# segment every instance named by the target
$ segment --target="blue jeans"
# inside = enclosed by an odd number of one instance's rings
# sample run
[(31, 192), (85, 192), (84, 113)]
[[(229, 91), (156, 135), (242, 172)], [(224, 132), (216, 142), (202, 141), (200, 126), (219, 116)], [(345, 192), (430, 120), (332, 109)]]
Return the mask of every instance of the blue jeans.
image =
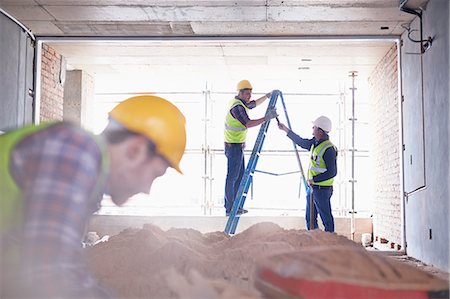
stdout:
[(236, 197), (241, 180), (245, 171), (245, 165), (243, 148), (242, 144), (239, 143), (235, 144), (229, 144), (225, 145), (225, 154), (228, 160), (227, 165), (227, 173), (225, 185), (224, 208), (225, 206), (226, 213), (229, 213), (232, 209), (234, 201)]
[[(318, 228), (317, 216), (319, 213), (326, 232), (334, 232), (334, 219), (332, 213), (330, 200), (333, 193), (333, 188), (332, 186), (329, 188), (320, 189), (316, 188), (312, 188), (313, 194), (314, 205), (313, 224), (314, 227), (312, 229)], [(306, 224), (308, 231), (310, 228), (310, 192), (307, 192), (306, 205)]]

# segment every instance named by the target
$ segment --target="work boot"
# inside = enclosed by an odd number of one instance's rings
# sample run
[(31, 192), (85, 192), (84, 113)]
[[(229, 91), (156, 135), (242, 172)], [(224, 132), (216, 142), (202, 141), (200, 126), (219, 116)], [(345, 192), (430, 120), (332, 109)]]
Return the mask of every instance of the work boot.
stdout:
[[(249, 212), (247, 211), (249, 210), (243, 209), (239, 209), (236, 214), (237, 215), (241, 215)], [(226, 216), (230, 216), (230, 212), (226, 212)]]

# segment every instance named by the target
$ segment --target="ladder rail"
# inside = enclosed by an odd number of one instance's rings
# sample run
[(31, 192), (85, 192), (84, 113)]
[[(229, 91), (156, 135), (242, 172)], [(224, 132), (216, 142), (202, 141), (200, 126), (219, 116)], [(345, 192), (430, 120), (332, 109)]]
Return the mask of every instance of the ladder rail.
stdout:
[[(243, 176), (239, 185), (238, 191), (235, 198), (232, 209), (225, 228), (225, 233), (230, 234), (234, 234), (239, 220), (239, 215), (237, 215), (238, 209), (244, 205), (248, 192), (248, 190), (252, 180), (251, 177), (253, 177), (257, 162), (259, 158), (262, 147), (263, 142), (265, 138), (270, 122), (270, 120), (264, 122), (261, 126), (254, 146), (252, 152), (251, 156), (249, 160)], [(266, 112), (270, 109), (274, 108), (278, 99), (279, 91), (274, 91), (269, 102)]]
[[(297, 147), (297, 145), (292, 141), (297, 161), (299, 165), (300, 172), (302, 177), (302, 180), (304, 184), (305, 189), (307, 193), (307, 195), (310, 191), (309, 187), (307, 183), (303, 168), (301, 162)], [(283, 96), (281, 92), (280, 91), (280, 96), (287, 123), (290, 130), (292, 130), (292, 128), (289, 117), (287, 111)], [(300, 196), (300, 191), (299, 193), (299, 198)]]
[[(234, 201), (233, 206), (224, 231), (227, 234), (234, 234), (236, 230), (240, 215), (237, 214), (239, 209), (243, 207), (248, 194), (249, 188), (252, 182), (255, 171), (256, 165), (260, 156), (261, 151), (264, 140), (265, 139), (270, 122), (270, 120), (264, 122), (261, 126), (257, 138), (240, 184)], [(266, 112), (271, 109), (275, 108), (278, 97), (281, 99), (283, 107), (289, 128), (291, 129), (291, 126), (282, 94), (280, 90), (273, 90)], [(306, 190), (309, 191), (296, 145), (293, 141), (294, 148), (301, 173)]]

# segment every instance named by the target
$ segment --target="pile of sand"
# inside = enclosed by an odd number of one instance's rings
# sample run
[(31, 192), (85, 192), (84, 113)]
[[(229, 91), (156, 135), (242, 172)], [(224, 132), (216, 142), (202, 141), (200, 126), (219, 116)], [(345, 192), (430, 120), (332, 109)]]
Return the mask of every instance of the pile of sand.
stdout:
[[(239, 234), (231, 237), (221, 232), (203, 234), (193, 229), (173, 229), (166, 231), (152, 225), (145, 225), (143, 229), (128, 229), (104, 242), (87, 249), (91, 267), (101, 285), (121, 298), (181, 298), (188, 299), (263, 298), (262, 294), (256, 289), (255, 285), (267, 295), (276, 294), (271, 298), (283, 298), (295, 294), (292, 298), (316, 298), (319, 293), (336, 295), (336, 292), (342, 289), (342, 284), (351, 288), (354, 294), (365, 294), (370, 290), (375, 294), (386, 293), (401, 290), (438, 291), (433, 293), (440, 298), (448, 295), (448, 282), (441, 280), (408, 265), (403, 265), (394, 260), (368, 252), (360, 245), (338, 235), (317, 230), (310, 231), (300, 230), (286, 230), (273, 223), (261, 223), (253, 226)], [(411, 298), (408, 294), (399, 297)]]
[(240, 233), (231, 237), (221, 232), (203, 234), (193, 229), (173, 229), (164, 231), (153, 225), (145, 225), (143, 229), (128, 229), (110, 238), (108, 242), (101, 243), (89, 249), (89, 259), (91, 267), (101, 285), (123, 298), (262, 298), (254, 286), (254, 277), (255, 261), (276, 254), (295, 251), (309, 246), (332, 245), (360, 246), (344, 237), (317, 230), (312, 231), (298, 230), (286, 230), (273, 223), (259, 223)]

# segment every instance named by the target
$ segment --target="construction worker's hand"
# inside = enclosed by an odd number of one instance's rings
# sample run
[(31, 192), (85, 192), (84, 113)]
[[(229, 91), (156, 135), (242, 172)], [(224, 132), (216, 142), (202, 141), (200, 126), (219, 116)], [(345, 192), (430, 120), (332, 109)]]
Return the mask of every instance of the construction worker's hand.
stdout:
[(266, 98), (270, 98), (272, 94), (272, 92), (267, 93), (266, 96), (265, 94)]
[(311, 186), (314, 184), (314, 180), (313, 179), (309, 179), (308, 181), (307, 179), (307, 183), (310, 187)]
[(278, 126), (279, 129), (285, 131), (287, 133), (289, 132), (289, 128), (283, 124), (281, 123), (279, 123)]
[(264, 118), (265, 121), (268, 121), (274, 118), (278, 117), (278, 115), (276, 111), (276, 108), (272, 108), (274, 109), (269, 109), (266, 113), (265, 117)]

